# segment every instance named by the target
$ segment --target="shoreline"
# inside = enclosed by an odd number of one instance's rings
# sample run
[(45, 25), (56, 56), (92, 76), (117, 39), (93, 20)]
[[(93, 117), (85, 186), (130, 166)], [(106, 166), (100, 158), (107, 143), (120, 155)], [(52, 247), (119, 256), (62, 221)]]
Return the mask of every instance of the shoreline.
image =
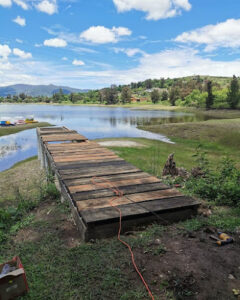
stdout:
[(36, 128), (39, 127), (46, 127), (53, 126), (50, 123), (46, 122), (38, 122), (40, 123), (35, 123), (29, 124), (19, 125), (7, 127), (0, 127), (0, 137), (1, 137), (17, 133), (23, 131)]

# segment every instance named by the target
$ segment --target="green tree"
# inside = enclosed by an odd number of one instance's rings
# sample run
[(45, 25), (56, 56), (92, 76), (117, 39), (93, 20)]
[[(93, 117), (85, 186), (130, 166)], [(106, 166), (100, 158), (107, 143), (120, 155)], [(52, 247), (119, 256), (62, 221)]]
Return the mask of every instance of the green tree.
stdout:
[(170, 102), (172, 106), (175, 106), (175, 103), (178, 97), (178, 92), (177, 88), (173, 87), (170, 89), (169, 98)]
[(160, 88), (164, 88), (165, 86), (165, 79), (163, 78), (161, 78), (160, 83)]
[(122, 104), (123, 103), (127, 103), (131, 102), (131, 95), (132, 97), (131, 89), (127, 86), (126, 86), (122, 88), (121, 97)]
[(18, 96), (17, 95), (13, 95), (13, 101), (16, 102), (18, 101)]
[(116, 104), (118, 101), (118, 93), (115, 85), (112, 85), (111, 88), (108, 88), (104, 89), (104, 99), (106, 102), (106, 104)]
[(154, 102), (154, 104), (158, 102), (159, 102), (160, 98), (160, 95), (157, 89), (154, 89), (151, 93), (151, 99), (153, 104)]
[(168, 100), (168, 92), (167, 91), (163, 91), (162, 95), (161, 96), (161, 100), (164, 101)]
[(21, 93), (20, 92), (19, 97), (22, 101), (25, 100), (26, 96), (24, 93)]
[(146, 89), (151, 89), (153, 86), (152, 80), (150, 79), (148, 79), (145, 81), (145, 85)]
[(237, 77), (234, 75), (230, 85), (227, 97), (227, 101), (231, 109), (232, 108), (236, 108), (239, 102), (240, 96), (239, 89), (239, 85)]
[(208, 81), (207, 84), (207, 92), (208, 94), (206, 98), (206, 108), (209, 109), (211, 108), (214, 102), (214, 96), (212, 90), (212, 81)]

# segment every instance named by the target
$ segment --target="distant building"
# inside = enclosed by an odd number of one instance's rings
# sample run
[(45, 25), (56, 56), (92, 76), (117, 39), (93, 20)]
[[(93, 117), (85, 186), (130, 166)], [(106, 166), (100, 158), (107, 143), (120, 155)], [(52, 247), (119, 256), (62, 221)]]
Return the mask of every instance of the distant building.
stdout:
[(144, 102), (148, 101), (148, 98), (146, 97), (133, 97), (135, 96), (131, 97), (131, 103), (137, 103)]

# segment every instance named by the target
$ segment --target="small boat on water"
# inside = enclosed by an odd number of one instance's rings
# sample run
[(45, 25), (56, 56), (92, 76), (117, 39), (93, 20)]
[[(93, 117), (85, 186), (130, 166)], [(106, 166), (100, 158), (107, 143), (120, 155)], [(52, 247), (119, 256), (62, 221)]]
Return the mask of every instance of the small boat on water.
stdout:
[(12, 119), (8, 117), (2, 117), (0, 120), (0, 126), (3, 127), (15, 126), (15, 124), (10, 121)]
[(24, 117), (15, 117), (15, 121), (14, 124), (17, 125), (22, 125), (26, 124), (25, 119)]
[(29, 124), (33, 123), (37, 123), (39, 122), (35, 120), (34, 117), (35, 116), (31, 116), (25, 119), (25, 123)]

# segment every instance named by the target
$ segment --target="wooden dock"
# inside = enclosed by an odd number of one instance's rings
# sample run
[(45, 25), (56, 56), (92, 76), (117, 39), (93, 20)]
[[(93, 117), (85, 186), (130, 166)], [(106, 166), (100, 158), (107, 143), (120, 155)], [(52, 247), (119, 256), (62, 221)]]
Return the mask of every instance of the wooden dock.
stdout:
[(69, 202), (71, 206), (73, 217), (79, 229), (82, 240), (87, 241), (91, 239), (107, 237), (116, 235), (118, 229), (119, 219), (119, 212), (111, 206), (111, 201), (115, 195), (114, 191), (110, 187), (113, 185), (123, 193), (123, 197), (120, 197), (112, 202), (121, 209), (122, 215), (122, 232), (131, 230), (137, 226), (154, 222), (159, 222), (163, 223), (177, 221), (185, 219), (195, 214), (200, 203), (193, 198), (182, 195), (179, 191), (164, 184), (161, 180), (142, 171), (124, 160), (111, 151), (92, 141), (74, 131), (64, 127), (49, 127), (47, 128), (37, 128), (38, 144), (38, 152), (39, 158), (43, 167), (52, 172), (55, 176), (57, 186), (61, 194), (63, 199)]

